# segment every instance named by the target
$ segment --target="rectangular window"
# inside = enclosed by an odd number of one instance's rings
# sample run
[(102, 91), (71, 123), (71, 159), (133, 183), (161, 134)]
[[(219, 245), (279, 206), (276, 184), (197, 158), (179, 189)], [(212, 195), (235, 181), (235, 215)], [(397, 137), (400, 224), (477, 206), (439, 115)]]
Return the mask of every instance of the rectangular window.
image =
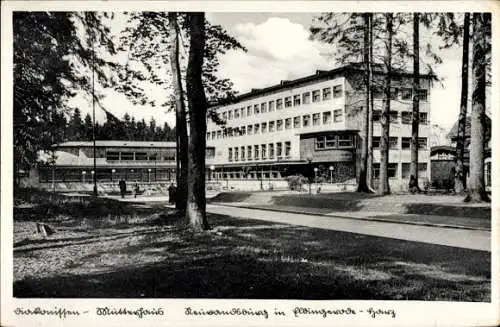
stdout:
[(111, 161), (115, 161), (119, 160), (120, 155), (119, 152), (107, 152), (106, 155), (106, 160)]
[(147, 153), (145, 152), (136, 152), (135, 155), (135, 160), (144, 161), (144, 160), (148, 160)]
[(210, 140), (210, 134), (211, 136), (210, 132), (207, 132), (206, 135), (206, 139), (207, 141)]
[(301, 104), (301, 98), (300, 94), (298, 95), (294, 95), (293, 98), (293, 105), (296, 106), (300, 106)]
[(250, 145), (248, 146), (247, 147), (247, 156), (248, 160), (252, 160), (252, 146)]
[(412, 89), (410, 88), (406, 88), (402, 90), (402, 97), (401, 95), (402, 100), (412, 100)]
[(217, 132), (217, 139), (220, 139), (222, 136), (222, 132), (223, 131), (219, 130)]
[(261, 122), (261, 133), (266, 133), (267, 131), (267, 123), (263, 122), (262, 124)]
[(325, 148), (325, 137), (323, 136), (316, 138), (315, 146), (316, 150), (324, 150)]
[(269, 132), (274, 132), (275, 130), (275, 123), (274, 121), (270, 121), (269, 124)]
[(225, 110), (222, 115), (222, 118), (225, 120), (227, 120), (227, 113)]
[(158, 157), (157, 153), (150, 153), (149, 156), (149, 161), (156, 161)]
[(245, 108), (243, 107), (244, 108), (240, 108), (241, 117), (245, 117)]
[(276, 127), (277, 131), (279, 131), (283, 130), (283, 120), (281, 119), (279, 120), (277, 120), (276, 123)]
[(240, 113), (239, 109), (235, 109), (234, 112), (234, 118), (237, 119), (240, 117)]
[(334, 111), (334, 122), (342, 122), (343, 119), (342, 114), (342, 109), (337, 109), (335, 110)]
[(266, 150), (266, 144), (261, 144), (261, 159), (264, 160), (265, 160), (267, 155)]
[(259, 134), (260, 129), (260, 125), (258, 124), (254, 124), (254, 134)]
[(132, 152), (121, 152), (121, 160), (123, 161), (127, 160), (131, 161), (129, 160), (134, 160), (134, 153)]
[(398, 149), (398, 138), (396, 137), (389, 137), (389, 148), (392, 149)]
[(426, 149), (427, 147), (427, 138), (423, 137), (421, 138), (419, 137), (418, 139), (419, 149)]
[(299, 128), (301, 127), (300, 120), (300, 116), (296, 116), (295, 118), (294, 116), (293, 127), (295, 128)]
[(428, 98), (427, 94), (428, 96), (427, 90), (423, 89), (419, 89), (421, 90), (418, 90), (418, 94), (420, 102), (421, 101), (427, 101), (427, 96)]
[(268, 145), (269, 153), (269, 159), (274, 159), (274, 145), (273, 143), (269, 143)]
[(252, 134), (253, 130), (253, 125), (248, 125), (247, 128), (247, 133), (248, 135), (252, 135), (253, 133)]
[(328, 100), (330, 100), (332, 97), (332, 90), (329, 86), (328, 88), (325, 88), (322, 90), (323, 94), (323, 101)]
[(389, 163), (388, 166), (388, 176), (389, 178), (393, 178), (397, 177), (397, 173), (398, 163)]
[(410, 149), (411, 149), (411, 138), (409, 137), (402, 137), (402, 143), (401, 147), (403, 150)]
[(234, 161), (239, 161), (239, 149), (240, 148), (236, 147), (234, 149)]
[(334, 98), (338, 98), (342, 97), (342, 85), (337, 85), (333, 87), (333, 94)]
[(228, 120), (231, 120), (233, 117), (233, 111), (231, 110), (229, 111), (228, 112)]
[(338, 148), (338, 140), (337, 136), (331, 135), (325, 137), (325, 148), (329, 149), (334, 148)]
[(390, 88), (391, 100), (397, 100), (399, 96), (399, 89), (394, 87), (392, 87)]
[(276, 102), (276, 108), (277, 110), (281, 110), (283, 107), (283, 99), (277, 99)]
[(320, 118), (320, 113), (316, 113), (314, 114), (313, 115), (313, 126), (319, 126), (321, 121)]
[(260, 113), (260, 106), (257, 104), (255, 104), (254, 107), (254, 114), (256, 115)]
[(285, 108), (291, 107), (292, 105), (292, 98), (290, 97), (285, 97)]
[(289, 158), (291, 154), (291, 143), (290, 141), (286, 141), (285, 144), (285, 158)]
[(285, 129), (291, 129), (292, 127), (292, 118), (286, 118), (285, 121)]
[(373, 122), (380, 122), (382, 114), (382, 111), (380, 110), (373, 110), (372, 118)]
[(274, 100), (270, 100), (272, 101), (269, 101), (268, 106), (269, 112), (271, 112), (275, 110), (275, 104)]
[(311, 117), (310, 115), (305, 115), (302, 117), (303, 122), (302, 126), (304, 127), (308, 127), (310, 125), (310, 121)]
[(338, 147), (341, 148), (352, 147), (354, 146), (354, 142), (353, 137), (352, 135), (339, 135), (338, 138)]
[(259, 158), (259, 145), (254, 145), (254, 156), (255, 160), (258, 160)]
[(399, 116), (397, 111), (390, 111), (390, 122), (393, 123), (398, 123), (398, 116)]
[(401, 114), (402, 123), (405, 124), (411, 124), (412, 122), (412, 112), (403, 111)]
[(229, 137), (232, 137), (233, 135), (233, 128), (229, 127), (227, 129), (227, 133)]
[(372, 148), (375, 149), (380, 149), (380, 137), (373, 137), (372, 140)]
[(307, 92), (302, 94), (302, 103), (305, 104), (309, 104), (311, 101), (311, 93), (309, 92)]
[(323, 112), (323, 124), (330, 124), (332, 121), (332, 115), (331, 111), (326, 111), (328, 112)]
[(246, 135), (246, 126), (241, 126), (240, 129), (240, 135)]
[(245, 146), (241, 146), (241, 161), (245, 161)]
[(233, 158), (233, 150), (234, 149), (230, 148), (228, 150), (228, 161), (231, 162), (232, 162)]
[(216, 138), (216, 133), (217, 132), (213, 131), (212, 131), (211, 135), (212, 133), (211, 138), (212, 140)]
[(267, 111), (267, 102), (263, 102), (265, 103), (261, 103), (261, 113), (266, 113)]
[(426, 178), (427, 176), (427, 163), (418, 163), (418, 177), (421, 178)]
[(247, 116), (251, 116), (252, 114), (252, 107), (251, 106), (247, 106)]
[(428, 120), (428, 113), (424, 112), (420, 112), (419, 115), (419, 124), (426, 125), (429, 123)]
[(319, 102), (320, 100), (320, 90), (316, 90), (312, 91), (312, 100), (313, 104), (315, 102)]
[(410, 176), (410, 163), (402, 163), (402, 178), (409, 178)]
[(277, 143), (276, 144), (276, 153), (277, 157), (282, 157), (282, 144), (283, 143), (279, 142)]

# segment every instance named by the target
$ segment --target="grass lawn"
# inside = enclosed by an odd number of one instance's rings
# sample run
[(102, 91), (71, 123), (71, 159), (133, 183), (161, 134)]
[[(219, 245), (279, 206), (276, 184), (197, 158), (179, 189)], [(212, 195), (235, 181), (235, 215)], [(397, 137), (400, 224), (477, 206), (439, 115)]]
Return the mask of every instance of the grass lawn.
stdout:
[[(195, 235), (189, 233), (168, 222), (168, 216), (160, 217), (152, 213), (162, 209), (128, 205), (125, 209), (113, 209), (121, 215), (108, 214), (104, 206), (100, 212), (101, 217), (95, 217), (96, 210), (80, 210), (69, 217), (67, 212), (52, 218), (50, 222), (58, 231), (47, 238), (37, 237), (33, 234), (33, 220), (41, 220), (30, 210), (29, 216), (17, 211), (14, 223), (14, 297), (27, 297), (210, 298), (297, 299), (342, 299), (490, 301), (491, 278), (490, 253), (464, 249), (281, 224), (216, 215), (208, 216), (213, 230)], [(133, 215), (122, 215), (130, 210), (135, 210)]]

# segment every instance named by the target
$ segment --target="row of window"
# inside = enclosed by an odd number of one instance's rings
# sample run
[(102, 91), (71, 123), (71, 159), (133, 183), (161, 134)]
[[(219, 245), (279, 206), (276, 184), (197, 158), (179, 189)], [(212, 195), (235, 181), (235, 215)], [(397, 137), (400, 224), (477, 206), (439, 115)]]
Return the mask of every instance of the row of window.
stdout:
[[(404, 124), (411, 124), (412, 122), (412, 112), (410, 111), (401, 111), (401, 123)], [(423, 125), (428, 124), (428, 113), (424, 112), (419, 112), (419, 124)], [(398, 111), (390, 111), (390, 122), (393, 123), (399, 123), (399, 119), (400, 115)], [(373, 122), (380, 122), (382, 115), (382, 111), (380, 110), (374, 110), (373, 113)]]
[[(399, 163), (388, 163), (388, 178), (398, 178), (398, 173)], [(401, 178), (410, 178), (410, 163), (401, 163)], [(418, 177), (423, 178), (427, 177), (427, 163), (418, 163)], [(376, 179), (380, 177), (380, 163), (373, 163), (373, 175)]]
[(242, 135), (263, 134), (263, 133), (279, 131), (296, 128), (324, 125), (343, 121), (343, 113), (342, 109), (338, 109), (331, 111), (326, 111), (322, 113), (307, 114), (305, 115), (292, 117), (254, 124), (252, 124), (245, 126), (229, 128), (222, 130), (207, 132), (206, 137), (207, 140), (211, 140)]
[(107, 151), (106, 154), (106, 160), (109, 161), (154, 161), (159, 160), (170, 161), (175, 160), (175, 153), (167, 154), (163, 153), (163, 156), (159, 156), (158, 153), (136, 152), (127, 152), (111, 151)]
[[(401, 100), (408, 101), (413, 100), (413, 92), (412, 88), (404, 88), (390, 87), (390, 95), (392, 100)], [(425, 89), (419, 89), (417, 95), (420, 101), (428, 101), (428, 91)], [(374, 89), (373, 96), (376, 99), (383, 99), (384, 95), (383, 88), (378, 87)]]
[(315, 142), (316, 146), (316, 150), (338, 149), (347, 148), (354, 148), (354, 135), (330, 135), (326, 136), (317, 137)]
[(304, 93), (268, 101), (222, 112), (222, 119), (227, 120), (242, 118), (248, 116), (257, 115), (262, 113), (271, 112), (285, 108), (293, 107), (329, 100), (342, 97), (342, 85), (336, 85), (336, 86), (305, 92)]
[(238, 147), (232, 147), (228, 148), (228, 161), (230, 162), (258, 160), (274, 159), (289, 158), (291, 153), (291, 141), (287, 141), (283, 142), (255, 145), (250, 145)]
[[(400, 148), (404, 150), (407, 150), (411, 148), (411, 137), (401, 137), (401, 145), (399, 142), (399, 138), (397, 137), (389, 137), (389, 149), (398, 149)], [(426, 149), (427, 147), (427, 138), (425, 137), (419, 137), (418, 140), (418, 148), (421, 149)], [(380, 137), (373, 137), (372, 140), (372, 148), (375, 149), (380, 149), (380, 141), (381, 143)]]

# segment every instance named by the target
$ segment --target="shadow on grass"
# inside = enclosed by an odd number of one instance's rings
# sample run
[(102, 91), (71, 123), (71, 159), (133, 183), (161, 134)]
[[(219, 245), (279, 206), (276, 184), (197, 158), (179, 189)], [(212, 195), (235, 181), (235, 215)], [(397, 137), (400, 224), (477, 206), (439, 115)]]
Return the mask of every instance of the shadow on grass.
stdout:
[[(14, 297), (43, 297), (190, 298), (310, 299), (373, 299), (382, 300), (397, 299), (420, 300), (490, 301), (490, 254), (485, 252), (318, 229), (216, 215), (209, 215), (210, 223), (216, 227), (212, 231), (199, 234), (177, 231), (149, 235), (136, 245), (108, 251), (104, 242), (99, 252), (75, 259), (73, 265), (46, 278), (29, 277), (14, 282)], [(96, 268), (86, 273), (72, 271), (73, 267), (85, 268), (91, 265)], [(118, 255), (122, 256), (112, 264), (106, 261)]]

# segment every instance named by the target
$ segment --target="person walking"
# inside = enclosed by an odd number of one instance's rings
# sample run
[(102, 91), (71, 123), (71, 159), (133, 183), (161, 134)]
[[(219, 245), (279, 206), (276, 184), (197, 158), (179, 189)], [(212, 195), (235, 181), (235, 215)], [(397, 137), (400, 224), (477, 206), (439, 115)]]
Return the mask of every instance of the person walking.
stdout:
[(125, 197), (126, 189), (126, 183), (124, 179), (121, 179), (119, 182), (119, 186), (122, 199), (123, 198)]

